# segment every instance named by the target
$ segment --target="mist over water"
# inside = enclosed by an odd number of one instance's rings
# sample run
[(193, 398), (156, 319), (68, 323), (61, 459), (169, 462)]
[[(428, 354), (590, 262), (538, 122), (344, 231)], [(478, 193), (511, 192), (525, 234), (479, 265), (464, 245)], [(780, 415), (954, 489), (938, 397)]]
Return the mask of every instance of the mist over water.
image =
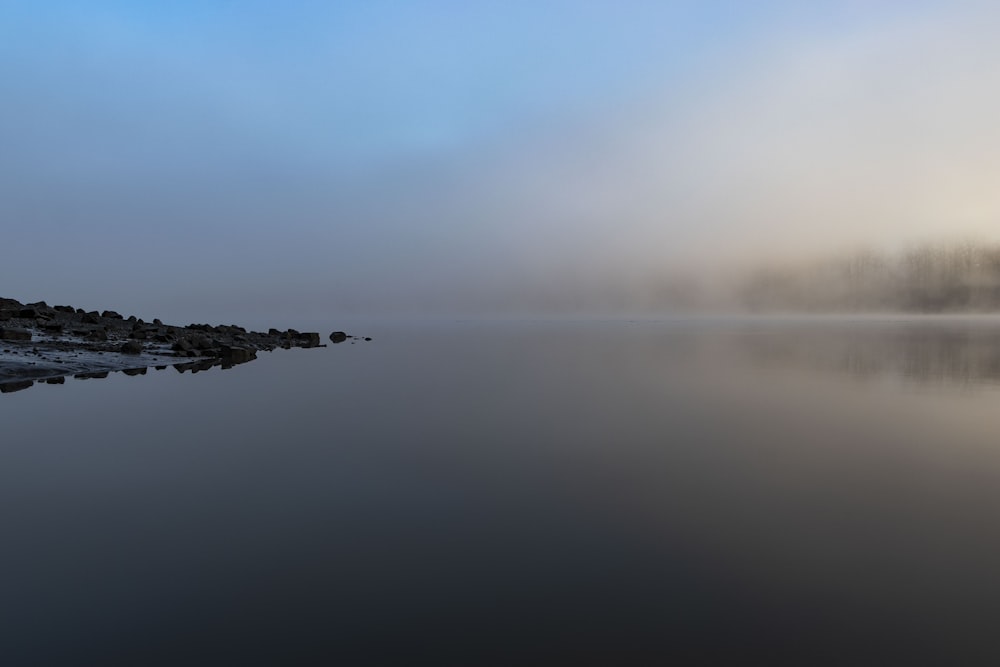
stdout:
[(456, 8), (433, 0), (408, 7), (183, 3), (166, 7), (102, 0), (84, 7), (61, 1), (45, 10), (8, 3), (0, 10), (0, 50), (10, 103), (1, 108), (0, 208), (7, 258), (0, 267), (4, 296), (27, 302), (44, 300), (178, 321), (242, 322), (268, 317), (273, 326), (298, 326), (287, 317), (655, 312), (695, 302), (683, 276), (714, 284), (761, 262), (795, 263), (858, 245), (893, 254), (904, 244), (970, 237), (996, 242), (999, 99), (994, 90), (998, 12), (985, 2), (863, 4), (822, 2), (795, 9), (786, 2), (737, 3), (577, 4), (554, 0), (528, 6)]
[(3, 624), (5, 657), (12, 661), (170, 664), (218, 661), (479, 664), (635, 664), (766, 659), (797, 664), (892, 663), (993, 658), (992, 621), (1000, 602), (995, 524), (1000, 464), (995, 445), (998, 380), (995, 319), (686, 318), (659, 322), (482, 322), (378, 325), (372, 344), (277, 352), (232, 370), (109, 377), (5, 395), (0, 403), (5, 435), (0, 452), (0, 506), (5, 527)]

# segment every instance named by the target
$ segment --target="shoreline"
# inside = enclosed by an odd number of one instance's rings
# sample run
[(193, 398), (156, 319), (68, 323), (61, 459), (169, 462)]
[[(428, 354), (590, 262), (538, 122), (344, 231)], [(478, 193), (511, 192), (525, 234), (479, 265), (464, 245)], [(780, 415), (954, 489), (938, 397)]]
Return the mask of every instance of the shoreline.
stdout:
[[(148, 322), (134, 316), (125, 317), (114, 311), (87, 311), (69, 306), (50, 306), (43, 302), (23, 304), (14, 299), (0, 297), (0, 393), (10, 393), (29, 388), (36, 383), (61, 384), (66, 378), (89, 379), (106, 377), (111, 372), (123, 372), (130, 375), (145, 374), (149, 368), (163, 369), (172, 366), (180, 372), (197, 372), (215, 367), (227, 368), (254, 360), (259, 352), (278, 349), (326, 347), (320, 340), (320, 333), (271, 329), (267, 332), (248, 331), (237, 325), (190, 324), (186, 326), (167, 325), (158, 319)], [(359, 338), (335, 331), (330, 338), (335, 342)]]

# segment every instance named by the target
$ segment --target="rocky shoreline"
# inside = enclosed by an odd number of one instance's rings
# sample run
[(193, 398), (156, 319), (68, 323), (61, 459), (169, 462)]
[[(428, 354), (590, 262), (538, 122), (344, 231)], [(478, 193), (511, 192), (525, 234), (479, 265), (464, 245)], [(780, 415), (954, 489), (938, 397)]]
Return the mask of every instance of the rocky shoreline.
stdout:
[[(323, 347), (319, 333), (271, 329), (267, 332), (256, 332), (234, 325), (191, 324), (186, 326), (166, 325), (158, 319), (148, 322), (134, 316), (125, 317), (114, 311), (87, 311), (69, 306), (50, 306), (43, 302), (23, 304), (11, 298), (0, 298), (0, 394), (27, 389), (37, 383), (62, 384), (67, 376), (82, 379), (107, 377), (108, 373), (120, 371), (130, 375), (145, 374), (149, 368), (163, 369), (172, 366), (179, 372), (196, 372), (215, 367), (227, 368), (256, 359), (258, 352), (278, 349)], [(336, 343), (361, 339), (338, 331), (331, 334), (330, 340)]]

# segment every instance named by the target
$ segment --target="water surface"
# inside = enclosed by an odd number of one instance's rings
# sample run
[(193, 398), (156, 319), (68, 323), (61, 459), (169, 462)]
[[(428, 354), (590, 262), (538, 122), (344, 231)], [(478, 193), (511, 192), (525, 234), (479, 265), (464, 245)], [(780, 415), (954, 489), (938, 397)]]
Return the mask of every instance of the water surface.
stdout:
[(181, 375), (171, 370), (46, 386), (1, 396), (0, 491), (0, 659), (5, 664), (375, 664), (550, 665), (747, 664), (755, 660), (801, 664), (993, 664), (1000, 655), (993, 636), (1000, 609), (1000, 321), (989, 319), (819, 319), (371, 324), (374, 343), (276, 352), (230, 370)]

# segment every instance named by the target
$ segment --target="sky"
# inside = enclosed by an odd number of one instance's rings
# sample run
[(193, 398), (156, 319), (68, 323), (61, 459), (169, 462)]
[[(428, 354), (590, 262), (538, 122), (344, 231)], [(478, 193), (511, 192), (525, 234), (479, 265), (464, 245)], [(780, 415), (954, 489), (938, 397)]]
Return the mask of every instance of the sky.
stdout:
[(375, 315), (528, 313), (598, 310), (609, 298), (693, 271), (714, 274), (767, 258), (816, 255), (862, 244), (888, 249), (910, 242), (948, 238), (1000, 238), (999, 11), (986, 1), (600, 2), (589, 0), (352, 2), (224, 0), (0, 2), (0, 296), (192, 321)]

